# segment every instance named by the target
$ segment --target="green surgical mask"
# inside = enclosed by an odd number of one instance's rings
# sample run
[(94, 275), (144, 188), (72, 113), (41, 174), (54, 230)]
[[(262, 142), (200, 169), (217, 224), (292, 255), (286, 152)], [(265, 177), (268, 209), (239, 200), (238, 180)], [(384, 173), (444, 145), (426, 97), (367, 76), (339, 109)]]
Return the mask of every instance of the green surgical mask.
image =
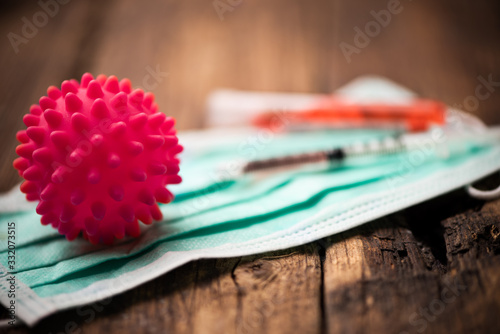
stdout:
[[(82, 239), (69, 242), (50, 227), (42, 226), (35, 210), (0, 213), (0, 275), (1, 303), (8, 307), (11, 299), (6, 292), (10, 286), (5, 277), (9, 277), (7, 236), (8, 224), (14, 222), (16, 227), (16, 315), (30, 326), (53, 312), (103, 299), (132, 288), (190, 261), (205, 258), (241, 256), (297, 246), (340, 232), (437, 196), (468, 184), (500, 169), (500, 144), (477, 148), (473, 144), (469, 149), (445, 159), (430, 154), (420, 163), (414, 163), (411, 153), (372, 157), (349, 162), (339, 166), (307, 167), (258, 178), (252, 175), (235, 177), (232, 165), (243, 159), (254, 159), (333, 148), (357, 141), (363, 142), (381, 139), (394, 134), (389, 131), (362, 130), (277, 134), (239, 131), (233, 135), (224, 131), (196, 132), (179, 136), (186, 149), (180, 171), (185, 182), (170, 189), (177, 195), (173, 203), (160, 206), (165, 219), (145, 228), (138, 239), (124, 239), (112, 247), (92, 245)], [(0, 201), (9, 201), (18, 194), (12, 193)], [(248, 139), (260, 136), (266, 139), (256, 142)]]

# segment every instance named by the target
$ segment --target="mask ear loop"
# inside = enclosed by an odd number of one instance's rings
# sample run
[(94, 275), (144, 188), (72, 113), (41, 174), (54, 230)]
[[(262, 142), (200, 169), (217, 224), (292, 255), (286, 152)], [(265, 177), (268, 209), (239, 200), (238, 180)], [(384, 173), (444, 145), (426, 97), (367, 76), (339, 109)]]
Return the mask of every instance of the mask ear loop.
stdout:
[(494, 200), (500, 198), (500, 186), (493, 190), (487, 191), (478, 190), (471, 185), (467, 186), (467, 191), (470, 196), (476, 199), (488, 201)]
[[(457, 109), (449, 108), (446, 115), (447, 119), (446, 122), (448, 126), (452, 127), (460, 128), (464, 126), (470, 131), (480, 134), (485, 131), (487, 127), (478, 117)], [(488, 201), (494, 200), (500, 198), (500, 186), (494, 190), (486, 191), (479, 190), (475, 188), (470, 184), (466, 189), (470, 196), (476, 199)]]

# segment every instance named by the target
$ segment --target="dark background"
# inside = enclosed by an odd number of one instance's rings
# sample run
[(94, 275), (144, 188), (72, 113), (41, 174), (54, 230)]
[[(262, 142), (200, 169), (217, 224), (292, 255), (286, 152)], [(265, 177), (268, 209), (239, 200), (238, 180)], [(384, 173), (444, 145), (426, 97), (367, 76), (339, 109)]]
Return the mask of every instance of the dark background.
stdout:
[[(355, 30), (374, 20), (371, 11), (387, 10), (389, 1), (355, 1), (243, 0), (235, 6), (236, 0), (210, 1), (153, 0), (93, 1), (71, 0), (58, 6), (57, 12), (15, 51), (8, 37), (12, 33), (22, 36), (23, 18), (31, 22), (42, 9), (36, 1), (9, 1), (0, 2), (0, 15), (0, 191), (8, 190), (21, 180), (12, 166), (16, 148), (15, 133), (24, 127), (22, 117), (50, 85), (59, 85), (64, 79), (79, 78), (86, 71), (131, 78), (133, 85), (141, 86), (155, 68), (168, 74), (156, 82), (150, 81), (161, 111), (176, 118), (178, 129), (202, 128), (205, 124), (204, 107), (207, 94), (214, 89), (223, 87), (248, 90), (328, 93), (360, 75), (375, 74), (394, 80), (425, 97), (439, 99), (450, 105), (459, 105), (475, 96), (479, 76), (500, 83), (500, 1), (401, 0), (402, 10), (348, 62), (339, 47), (342, 42), (354, 45)], [(66, 325), (75, 323), (77, 331), (96, 333), (149, 332), (327, 333), (414, 333), (425, 325), (424, 333), (498, 333), (500, 306), (500, 202), (484, 203), (470, 199), (462, 189), (453, 193), (389, 216), (343, 234), (290, 250), (241, 258), (197, 261), (114, 298), (112, 302), (99, 310), (91, 322), (70, 310), (44, 320), (34, 331), (44, 333), (65, 331)], [(409, 322), (411, 315), (433, 304), (449, 281), (459, 282), (467, 288), (436, 317), (416, 326)], [(472, 111), (489, 124), (500, 124), (500, 85)], [(227, 4), (232, 9), (218, 16), (213, 2)], [(498, 185), (498, 178), (488, 180), (489, 187)], [(26, 327), (19, 327), (12, 332), (26, 333)]]

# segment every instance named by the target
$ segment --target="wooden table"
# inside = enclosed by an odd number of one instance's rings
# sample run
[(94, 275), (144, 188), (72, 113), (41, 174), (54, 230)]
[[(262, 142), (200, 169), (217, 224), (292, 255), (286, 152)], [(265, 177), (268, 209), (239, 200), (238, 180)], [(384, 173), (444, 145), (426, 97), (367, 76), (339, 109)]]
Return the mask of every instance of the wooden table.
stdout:
[[(500, 124), (500, 85), (477, 89), (482, 80), (500, 82), (500, 2), (403, 1), (396, 7), (392, 1), (298, 1), (282, 0), (160, 1), (74, 1), (51, 8), (53, 16), (38, 22), (37, 31), (22, 37), (23, 17), (30, 21), (43, 9), (36, 2), (11, 0), (2, 3), (0, 30), (4, 36), (0, 53), (1, 82), (0, 127), (0, 190), (6, 191), (20, 181), (10, 162), (15, 158), (15, 132), (23, 127), (22, 117), (44, 92), (47, 86), (89, 71), (127, 77), (134, 83), (154, 90), (162, 111), (177, 118), (179, 130), (204, 127), (204, 100), (211, 90), (222, 87), (251, 90), (329, 93), (360, 74), (377, 74), (394, 80), (426, 97), (439, 99), (451, 105), (464, 105), (489, 124)], [(378, 220), (351, 231), (300, 247), (283, 251), (233, 259), (195, 261), (135, 289), (115, 297), (110, 304), (87, 306), (94, 316), (69, 310), (45, 319), (35, 328), (36, 332), (64, 332), (68, 323), (82, 333), (168, 333), (173, 332), (226, 333), (498, 333), (500, 326), (500, 201), (485, 203), (473, 200), (461, 190)], [(495, 187), (500, 180), (497, 175), (483, 182), (483, 187)], [(24, 38), (11, 45), (7, 35), (11, 32)], [(26, 327), (16, 327), (11, 333), (28, 333)], [(357, 27), (368, 37), (355, 39)], [(383, 24), (374, 25), (376, 15)]]

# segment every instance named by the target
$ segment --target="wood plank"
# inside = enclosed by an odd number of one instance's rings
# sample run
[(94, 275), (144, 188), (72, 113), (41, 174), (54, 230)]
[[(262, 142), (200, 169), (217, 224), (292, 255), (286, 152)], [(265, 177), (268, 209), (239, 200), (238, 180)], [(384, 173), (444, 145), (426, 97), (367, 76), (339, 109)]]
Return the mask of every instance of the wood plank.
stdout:
[(238, 289), (239, 300), (236, 333), (293, 333), (319, 333), (322, 325), (321, 320), (321, 263), (317, 246), (312, 244), (304, 247), (290, 250), (243, 258), (234, 271), (234, 279)]
[[(130, 77), (136, 85), (141, 85), (148, 78), (151, 67), (167, 74), (158, 84), (152, 82), (161, 111), (177, 117), (179, 129), (202, 127), (205, 97), (215, 88), (228, 87), (239, 89), (330, 93), (342, 85), (360, 75), (371, 74), (383, 75), (400, 83), (427, 97), (440, 99), (452, 105), (461, 105), (468, 96), (474, 96), (479, 76), (486, 78), (491, 74), (495, 82), (500, 82), (500, 45), (490, 42), (499, 38), (498, 18), (483, 6), (436, 4), (432, 1), (402, 2), (402, 11), (391, 16), (391, 22), (354, 55), (349, 64), (339, 46), (343, 42), (355, 45), (355, 26), (365, 30), (366, 24), (374, 20), (372, 11), (387, 10), (388, 0), (343, 3), (333, 0), (324, 0), (313, 5), (299, 1), (259, 1), (245, 2), (224, 14), (224, 20), (220, 20), (211, 3), (199, 0), (187, 2), (167, 1), (149, 2), (140, 9), (140, 16), (136, 15), (136, 3), (132, 0), (119, 2), (107, 18), (100, 45), (95, 54), (96, 62), (90, 67), (91, 71)], [(500, 123), (496, 107), (500, 102), (500, 91), (494, 86), (495, 91), (471, 110), (490, 124)], [(457, 36), (458, 28), (473, 32)], [(450, 7), (454, 8), (454, 15), (450, 15)]]
[[(26, 128), (21, 119), (29, 110), (30, 105), (37, 104), (40, 97), (46, 94), (47, 87), (51, 85), (60, 85), (62, 81), (76, 76), (75, 72), (79, 71), (79, 64), (83, 64), (81, 56), (85, 51), (88, 39), (92, 39), (92, 20), (101, 17), (95, 13), (102, 9), (101, 15), (105, 15), (105, 9), (93, 3), (78, 1), (73, 1), (59, 8), (55, 16), (48, 19), (47, 24), (39, 27), (37, 33), (25, 43), (18, 46), (18, 54), (6, 38), (0, 49), (0, 62), (2, 70), (2, 79), (0, 83), (0, 116), (2, 120), (0, 127), (0, 155), (2, 159), (0, 166), (0, 192), (8, 190), (21, 180), (16, 171), (12, 166), (12, 162), (16, 157), (15, 148), (18, 144), (15, 138), (16, 131)], [(32, 22), (33, 15), (42, 11), (36, 2), (26, 3), (19, 6), (14, 6), (4, 13), (0, 25), (0, 30), (5, 37), (10, 31), (21, 36), (23, 24), (22, 17), (26, 18)]]
[(357, 229), (330, 238), (324, 265), (324, 286), (327, 329), (329, 333), (360, 333), (369, 331), (375, 333), (441, 333), (445, 332), (462, 333), (493, 333), (497, 331), (500, 320), (494, 315), (500, 313), (500, 258), (493, 255), (499, 252), (499, 225), (500, 201), (489, 203), (483, 207), (480, 202), (472, 201), (462, 190), (452, 194), (381, 219)]
[[(239, 258), (198, 261), (185, 265), (178, 269), (133, 290), (107, 300), (104, 305), (98, 303), (75, 310), (66, 311), (48, 318), (35, 327), (35, 331), (56, 333), (65, 330), (65, 326), (70, 323), (83, 333), (99, 333), (124, 332), (133, 327), (135, 333), (165, 332), (170, 333), (267, 333), (280, 332), (321, 333), (321, 263), (316, 243), (289, 250)], [(26, 328), (19, 328), (12, 333), (26, 333)]]

